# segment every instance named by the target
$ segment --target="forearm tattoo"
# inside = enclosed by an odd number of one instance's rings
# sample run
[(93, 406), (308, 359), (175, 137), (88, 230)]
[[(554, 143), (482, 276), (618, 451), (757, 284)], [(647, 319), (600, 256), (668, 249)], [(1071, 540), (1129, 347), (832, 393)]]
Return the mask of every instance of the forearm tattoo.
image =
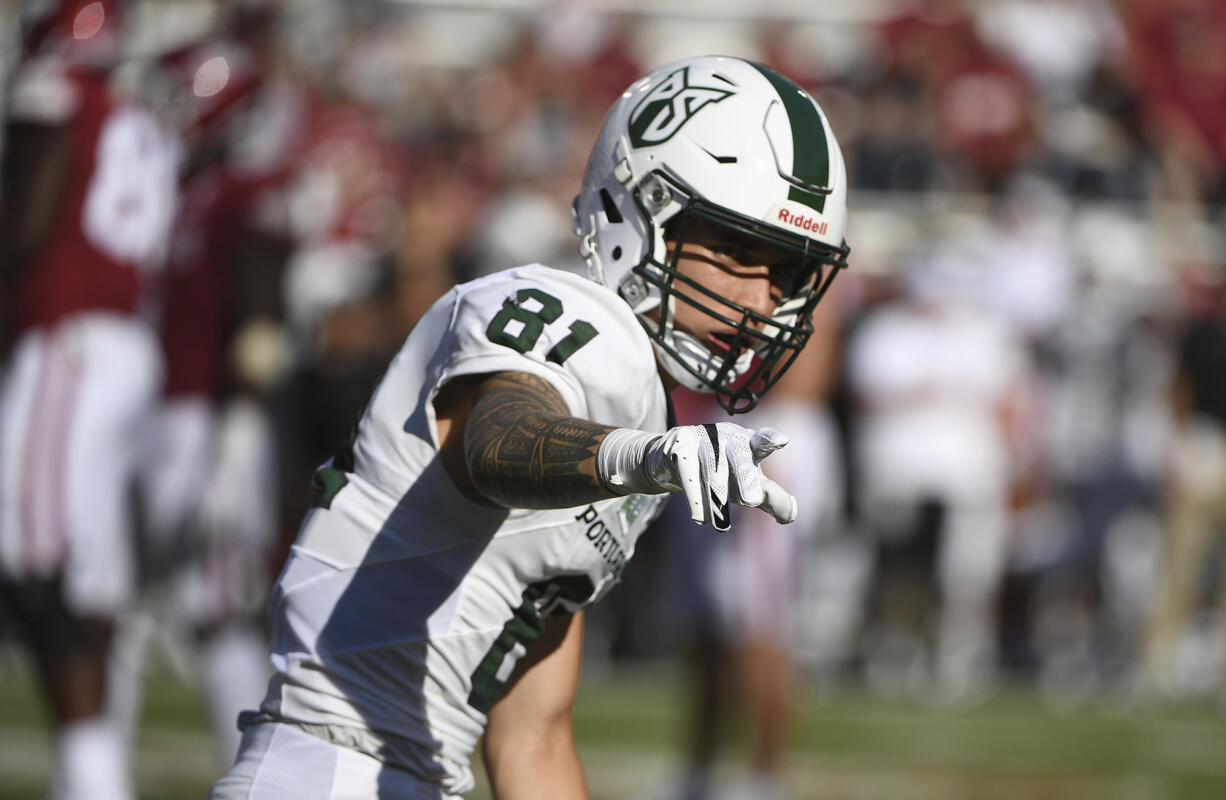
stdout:
[(571, 416), (557, 390), (541, 378), (523, 372), (505, 372), (486, 379), (465, 427), (465, 456), (471, 478), (481, 492), (491, 500), (509, 508), (565, 508), (612, 496), (597, 478), (595, 457), (601, 438), (613, 428)]

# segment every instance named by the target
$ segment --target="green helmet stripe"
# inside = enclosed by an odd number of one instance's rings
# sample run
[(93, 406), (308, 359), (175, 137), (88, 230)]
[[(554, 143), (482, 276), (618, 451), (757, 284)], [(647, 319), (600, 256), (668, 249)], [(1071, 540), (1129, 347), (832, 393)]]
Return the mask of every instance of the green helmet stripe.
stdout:
[[(768, 79), (781, 99), (791, 127), (793, 158), (791, 176), (802, 183), (818, 187), (829, 187), (830, 162), (828, 141), (822, 119), (815, 103), (806, 92), (790, 80), (769, 67), (754, 63), (754, 67)], [(826, 195), (806, 191), (793, 184), (789, 192), (789, 199), (803, 204), (820, 212), (824, 210)]]

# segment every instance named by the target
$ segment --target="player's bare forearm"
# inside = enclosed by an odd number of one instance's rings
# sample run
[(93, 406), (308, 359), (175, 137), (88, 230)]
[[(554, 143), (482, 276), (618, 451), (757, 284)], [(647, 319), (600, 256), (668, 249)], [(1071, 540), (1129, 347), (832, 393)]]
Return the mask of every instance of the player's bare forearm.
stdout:
[(493, 764), (487, 757), (486, 768), (494, 797), (498, 800), (585, 800), (589, 795), (581, 763), (572, 737), (550, 749), (533, 750), (527, 749), (516, 756)]
[(582, 611), (569, 617), (548, 617), (542, 637), (531, 644), (509, 680), (507, 690), (489, 712), (483, 744), (483, 756), (490, 785), (497, 800), (584, 800), (589, 797), (571, 726), (571, 712), (580, 672), (583, 632)]
[(481, 493), (503, 506), (514, 508), (543, 508), (576, 506), (613, 496), (601, 483), (596, 474), (596, 453), (602, 439), (613, 428), (571, 416), (562, 398), (544, 379), (520, 371), (493, 374), (484, 381), (465, 427), (465, 458), (471, 479)]

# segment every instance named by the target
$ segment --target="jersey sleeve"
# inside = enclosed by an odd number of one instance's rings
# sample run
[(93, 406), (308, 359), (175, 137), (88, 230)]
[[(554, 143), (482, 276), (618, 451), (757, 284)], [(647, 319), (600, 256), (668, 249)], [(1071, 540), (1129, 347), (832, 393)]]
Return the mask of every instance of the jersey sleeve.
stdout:
[(454, 304), (449, 358), (438, 379), (438, 386), (457, 376), (506, 371), (528, 372), (547, 381), (560, 393), (572, 415), (613, 426), (652, 427), (664, 400), (650, 343), (627, 305), (604, 287), (582, 277), (541, 266), (510, 270), (466, 285)]

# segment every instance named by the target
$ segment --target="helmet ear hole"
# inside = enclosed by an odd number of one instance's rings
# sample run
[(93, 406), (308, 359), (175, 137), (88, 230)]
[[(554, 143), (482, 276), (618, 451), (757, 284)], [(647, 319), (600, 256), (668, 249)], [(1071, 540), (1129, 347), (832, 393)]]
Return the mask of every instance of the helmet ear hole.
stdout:
[(619, 246), (615, 246), (612, 251), (612, 258), (615, 260), (620, 260), (622, 253), (622, 248)]
[(601, 188), (599, 193), (604, 211), (609, 222), (614, 224), (623, 222), (623, 218), (621, 213), (614, 202), (607, 189)]

